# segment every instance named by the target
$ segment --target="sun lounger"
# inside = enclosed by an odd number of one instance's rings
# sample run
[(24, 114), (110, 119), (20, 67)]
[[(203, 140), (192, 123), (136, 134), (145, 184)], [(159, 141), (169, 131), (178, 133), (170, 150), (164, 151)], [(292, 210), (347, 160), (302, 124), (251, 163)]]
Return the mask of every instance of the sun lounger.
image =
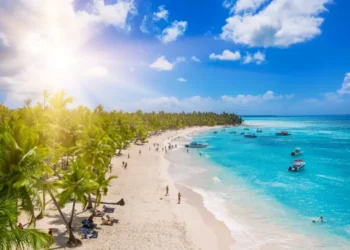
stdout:
[(82, 228), (80, 229), (83, 234), (85, 239), (98, 238), (98, 233), (97, 231), (85, 228)]
[(105, 213), (113, 213), (115, 209), (116, 208), (108, 207), (104, 205), (103, 208)]

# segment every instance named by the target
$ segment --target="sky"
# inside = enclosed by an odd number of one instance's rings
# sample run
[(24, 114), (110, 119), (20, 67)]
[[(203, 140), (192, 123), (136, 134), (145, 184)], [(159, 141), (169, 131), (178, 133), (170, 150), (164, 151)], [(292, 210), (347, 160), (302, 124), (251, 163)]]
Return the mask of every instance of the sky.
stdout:
[(42, 102), (44, 88), (52, 92), (63, 89), (69, 96), (73, 96), (76, 104), (82, 104), (92, 108), (101, 103), (107, 110), (135, 111), (139, 109), (146, 111), (190, 112), (195, 111), (233, 112), (243, 115), (291, 115), (350, 114), (350, 15), (350, 0), (208, 0), (204, 1), (168, 0), (0, 0), (0, 102), (14, 108), (24, 106), (24, 99), (32, 99), (33, 103)]

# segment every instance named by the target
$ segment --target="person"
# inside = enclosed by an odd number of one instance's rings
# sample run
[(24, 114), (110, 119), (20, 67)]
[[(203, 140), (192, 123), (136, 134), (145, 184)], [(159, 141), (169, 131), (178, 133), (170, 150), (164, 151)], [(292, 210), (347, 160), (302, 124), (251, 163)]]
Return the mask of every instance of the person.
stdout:
[(141, 155), (141, 150), (139, 150), (139, 155)]
[(182, 203), (181, 202), (181, 195), (179, 191), (178, 196), (178, 204)]
[(323, 216), (320, 216), (320, 222), (324, 223), (322, 222), (324, 222)]
[(202, 156), (202, 153), (199, 153), (200, 156)]
[(187, 154), (189, 152), (188, 148), (187, 150)]
[(165, 196), (168, 196), (169, 189), (167, 185), (166, 187), (166, 192)]
[(127, 169), (127, 162), (125, 162), (124, 168)]
[(24, 229), (24, 227), (22, 223), (19, 223), (18, 226), (19, 229), (22, 230)]
[(151, 147), (149, 147), (149, 152), (151, 149)]
[(51, 237), (53, 237), (53, 233), (52, 229), (50, 229), (49, 228), (48, 233)]
[(122, 167), (124, 167), (125, 163), (126, 162), (122, 161)]
[(128, 160), (130, 158), (130, 154), (128, 152)]
[(112, 164), (109, 165), (110, 169), (110, 174), (112, 171)]

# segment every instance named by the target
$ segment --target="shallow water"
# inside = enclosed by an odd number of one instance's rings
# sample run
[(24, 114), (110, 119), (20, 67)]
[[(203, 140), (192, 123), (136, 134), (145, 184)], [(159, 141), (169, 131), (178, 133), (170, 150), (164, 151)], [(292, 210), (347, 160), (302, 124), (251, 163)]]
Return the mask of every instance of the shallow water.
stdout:
[[(340, 116), (328, 117), (274, 117), (264, 118), (249, 117), (244, 120), (250, 132), (255, 132), (256, 128), (262, 128), (264, 133), (257, 133), (258, 137), (254, 139), (245, 138), (239, 133), (244, 132), (243, 127), (227, 128), (224, 132), (220, 129), (216, 135), (211, 131), (195, 136), (194, 140), (207, 143), (209, 148), (197, 150), (191, 149), (189, 154), (182, 148), (170, 151), (168, 157), (173, 164), (169, 171), (175, 180), (189, 186), (204, 197), (206, 207), (227, 224), (237, 242), (236, 248), (257, 249), (350, 249), (350, 117)], [(306, 163), (305, 169), (297, 174), (286, 171), (293, 159), (302, 158)], [(289, 154), (296, 147), (301, 147), (304, 153), (302, 156), (294, 158)], [(275, 132), (282, 129), (291, 132), (291, 136), (276, 136)], [(192, 137), (183, 137), (174, 142), (180, 145), (189, 141)], [(312, 219), (323, 215), (325, 223), (311, 223)], [(234, 130), (237, 134), (230, 134)], [(199, 156), (199, 150), (203, 155)]]

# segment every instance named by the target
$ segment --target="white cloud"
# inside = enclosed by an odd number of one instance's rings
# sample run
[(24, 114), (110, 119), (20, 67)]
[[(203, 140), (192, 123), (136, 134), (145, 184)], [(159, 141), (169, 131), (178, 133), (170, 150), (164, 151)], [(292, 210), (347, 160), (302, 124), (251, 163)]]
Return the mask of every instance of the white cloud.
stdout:
[(0, 46), (8, 47), (10, 46), (9, 43), (7, 35), (1, 32), (0, 33)]
[(209, 58), (215, 60), (215, 59), (222, 60), (235, 61), (240, 59), (241, 58), (240, 51), (232, 52), (229, 50), (225, 50), (221, 53), (223, 54), (213, 54), (215, 53), (210, 54)]
[(168, 27), (166, 28), (162, 31), (162, 35), (158, 38), (164, 43), (169, 43), (177, 40), (178, 37), (183, 35), (185, 32), (187, 28), (187, 22), (185, 21), (175, 21)]
[(223, 7), (227, 9), (231, 9), (234, 5), (233, 0), (224, 0), (223, 4), (222, 5)]
[(263, 53), (259, 51), (253, 54), (249, 53), (248, 52), (244, 58), (243, 63), (243, 64), (247, 64), (255, 62), (255, 63), (259, 65), (265, 61), (266, 57), (267, 56)]
[(346, 94), (350, 94), (350, 73), (347, 73), (344, 78), (344, 79), (341, 89), (337, 90), (338, 94), (342, 95)]
[(264, 1), (249, 1), (237, 1), (234, 10), (238, 11), (226, 20), (226, 24), (222, 29), (221, 38), (235, 43), (261, 47), (287, 47), (293, 44), (304, 42), (313, 38), (321, 33), (320, 27), (324, 19), (319, 15), (326, 11), (325, 5), (333, 1), (331, 0), (275, 0), (271, 1), (264, 7), (260, 10), (258, 9)]
[(174, 67), (175, 65), (179, 63), (187, 61), (185, 57), (178, 57), (172, 62), (168, 61), (165, 56), (161, 56), (155, 60), (150, 66), (152, 68), (159, 71), (171, 71)]
[(233, 11), (237, 13), (240, 12), (246, 11), (250, 11), (254, 12), (255, 11), (263, 4), (269, 0), (238, 0), (234, 6), (233, 7)]
[(86, 15), (91, 15), (98, 21), (103, 23), (107, 25), (111, 25), (115, 27), (124, 29), (128, 28), (126, 23), (127, 19), (130, 14), (136, 14), (136, 9), (134, 5), (134, 0), (118, 0), (113, 4), (106, 5), (103, 0), (93, 0), (92, 9), (92, 14), (87, 14), (87, 12), (83, 13)]
[(177, 81), (182, 82), (186, 82), (187, 80), (181, 77), (177, 79)]
[(168, 16), (169, 14), (168, 10), (166, 10), (164, 5), (158, 7), (158, 12), (154, 12), (153, 15), (153, 19), (154, 21), (158, 21), (162, 19), (166, 20), (166, 21), (168, 20)]
[(252, 62), (253, 62), (253, 56), (249, 53), (248, 52), (244, 58), (243, 63), (244, 64), (248, 64)]
[(158, 58), (157, 57), (156, 61), (151, 64), (150, 67), (159, 71), (169, 71), (173, 69), (173, 64), (166, 59), (165, 56), (162, 56)]
[(174, 60), (174, 64), (181, 63), (181, 62), (185, 62), (186, 60), (186, 58), (184, 57), (177, 57), (175, 61)]
[(201, 62), (200, 59), (199, 60), (196, 56), (192, 56), (191, 59), (193, 61), (197, 62)]
[(146, 23), (147, 23), (147, 16), (144, 16), (140, 26), (140, 29), (142, 33), (147, 34), (150, 32), (148, 31)]
[(336, 93), (332, 92), (328, 92), (324, 94), (324, 97), (326, 101), (330, 102), (339, 103), (343, 101), (340, 96)]
[(276, 100), (280, 100), (285, 99), (287, 95), (285, 96), (280, 95), (276, 96), (273, 91), (269, 91), (271, 90), (268, 91), (262, 95), (246, 95), (240, 94), (236, 96), (229, 96), (225, 95), (221, 97), (221, 100), (225, 102), (242, 105), (255, 104), (263, 103), (263, 102)]

